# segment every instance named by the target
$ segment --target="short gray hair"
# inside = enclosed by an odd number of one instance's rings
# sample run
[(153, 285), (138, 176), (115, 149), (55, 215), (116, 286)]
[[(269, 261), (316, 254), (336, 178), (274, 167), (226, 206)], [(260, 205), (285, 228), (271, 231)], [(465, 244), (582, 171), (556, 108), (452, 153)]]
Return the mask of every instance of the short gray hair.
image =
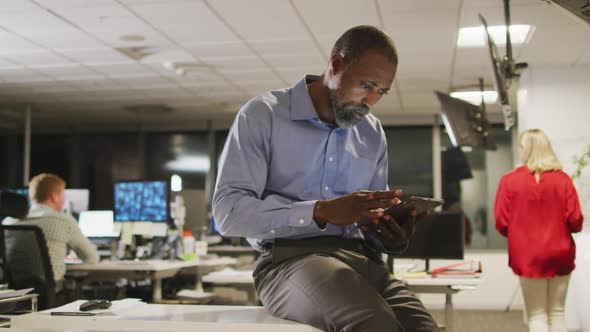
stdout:
[(368, 25), (360, 25), (347, 30), (335, 43), (331, 55), (338, 53), (345, 59), (345, 63), (349, 65), (357, 61), (365, 51), (372, 49), (376, 50), (388, 58), (393, 63), (397, 65), (398, 63), (398, 54), (392, 39), (383, 31), (376, 27)]

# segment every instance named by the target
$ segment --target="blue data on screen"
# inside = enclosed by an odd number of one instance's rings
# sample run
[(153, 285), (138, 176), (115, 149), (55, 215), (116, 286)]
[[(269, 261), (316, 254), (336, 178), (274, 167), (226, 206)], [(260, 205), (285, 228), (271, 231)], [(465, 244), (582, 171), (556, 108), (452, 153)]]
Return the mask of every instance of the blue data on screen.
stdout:
[(115, 221), (167, 221), (167, 185), (165, 181), (151, 181), (149, 182), (124, 182), (116, 183), (114, 192), (115, 210)]

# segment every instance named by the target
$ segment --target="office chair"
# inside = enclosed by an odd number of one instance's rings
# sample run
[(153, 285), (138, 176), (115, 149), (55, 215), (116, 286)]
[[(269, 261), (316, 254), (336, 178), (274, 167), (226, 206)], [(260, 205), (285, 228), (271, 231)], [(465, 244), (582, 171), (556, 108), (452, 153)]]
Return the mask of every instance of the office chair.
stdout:
[(39, 305), (40, 309), (46, 309), (55, 307), (56, 303), (56, 285), (45, 238), (42, 229), (37, 226), (31, 225), (0, 225), (0, 253), (7, 282), (10, 288), (18, 289), (29, 288), (34, 288), (36, 293), (39, 294)]

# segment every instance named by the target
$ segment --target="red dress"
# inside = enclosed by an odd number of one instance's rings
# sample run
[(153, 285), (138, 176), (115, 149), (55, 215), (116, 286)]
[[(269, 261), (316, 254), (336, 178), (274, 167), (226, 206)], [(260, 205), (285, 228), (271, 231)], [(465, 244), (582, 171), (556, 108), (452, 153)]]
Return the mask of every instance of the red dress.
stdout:
[(494, 209), (497, 230), (508, 239), (509, 265), (517, 276), (532, 278), (550, 278), (554, 276), (568, 275), (575, 267), (575, 245), (570, 233), (581, 231), (583, 219), (577, 194), (572, 182), (568, 175), (561, 171), (551, 171), (540, 173), (540, 183), (536, 183), (534, 174), (530, 173), (527, 167), (523, 166), (505, 174), (500, 181), (496, 197)]

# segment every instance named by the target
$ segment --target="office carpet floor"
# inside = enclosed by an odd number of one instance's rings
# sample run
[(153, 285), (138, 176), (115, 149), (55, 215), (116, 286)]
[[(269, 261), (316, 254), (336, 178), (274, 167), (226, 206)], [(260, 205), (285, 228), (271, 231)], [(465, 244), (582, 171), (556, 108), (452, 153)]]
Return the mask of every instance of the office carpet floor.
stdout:
[[(527, 332), (528, 329), (523, 322), (523, 316), (521, 311), (512, 311), (506, 312), (502, 311), (476, 310), (455, 310), (454, 317), (454, 332), (471, 332), (475, 331), (482, 332)], [(444, 310), (431, 310), (432, 314), (437, 322), (444, 323)]]

